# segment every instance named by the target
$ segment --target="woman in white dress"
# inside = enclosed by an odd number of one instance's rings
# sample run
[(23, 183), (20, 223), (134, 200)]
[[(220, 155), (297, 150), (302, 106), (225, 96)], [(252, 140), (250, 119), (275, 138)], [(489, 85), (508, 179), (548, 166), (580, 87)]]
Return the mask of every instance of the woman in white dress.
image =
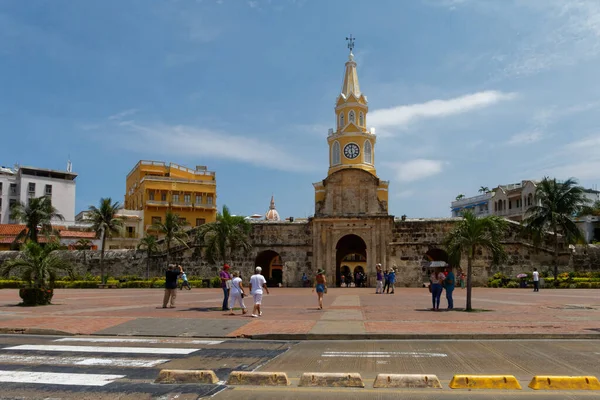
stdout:
[(229, 305), (230, 315), (235, 315), (233, 309), (238, 302), (242, 310), (242, 315), (247, 313), (247, 309), (244, 303), (243, 298), (245, 295), (242, 280), (239, 276), (240, 275), (239, 271), (234, 271), (231, 286), (229, 301)]

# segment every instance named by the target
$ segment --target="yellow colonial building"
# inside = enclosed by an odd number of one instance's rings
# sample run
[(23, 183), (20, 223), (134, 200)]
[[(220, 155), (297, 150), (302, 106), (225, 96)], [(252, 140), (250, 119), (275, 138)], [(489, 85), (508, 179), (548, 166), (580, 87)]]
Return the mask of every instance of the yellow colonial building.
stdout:
[(125, 208), (129, 210), (143, 210), (144, 229), (148, 229), (151, 225), (163, 222), (167, 211), (169, 210), (179, 215), (181, 219), (191, 226), (197, 226), (216, 220), (216, 181), (215, 172), (207, 170), (206, 166), (197, 166), (195, 170), (172, 163), (142, 160), (138, 162), (127, 176), (126, 183)]

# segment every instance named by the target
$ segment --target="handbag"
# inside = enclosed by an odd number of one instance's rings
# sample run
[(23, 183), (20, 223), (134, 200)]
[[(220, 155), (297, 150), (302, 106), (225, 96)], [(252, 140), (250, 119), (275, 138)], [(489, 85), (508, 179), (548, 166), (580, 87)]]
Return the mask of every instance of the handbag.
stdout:
[(324, 288), (324, 293), (327, 293), (327, 287)]

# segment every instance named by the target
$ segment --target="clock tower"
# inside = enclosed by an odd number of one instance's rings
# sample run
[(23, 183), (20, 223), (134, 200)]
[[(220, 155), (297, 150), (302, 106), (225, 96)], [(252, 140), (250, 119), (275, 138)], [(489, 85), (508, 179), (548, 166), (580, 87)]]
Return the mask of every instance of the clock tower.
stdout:
[(321, 182), (313, 184), (315, 188), (315, 215), (375, 215), (387, 214), (388, 192), (389, 182), (379, 180), (375, 166), (375, 151), (376, 137), (374, 128), (367, 129), (368, 99), (361, 91), (357, 71), (357, 65), (352, 51), (354, 47), (354, 39), (350, 35), (348, 47), (350, 51), (345, 66), (345, 71), (341, 91), (336, 100), (335, 107), (335, 128), (329, 129), (327, 140), (329, 149), (329, 166), (327, 178)]

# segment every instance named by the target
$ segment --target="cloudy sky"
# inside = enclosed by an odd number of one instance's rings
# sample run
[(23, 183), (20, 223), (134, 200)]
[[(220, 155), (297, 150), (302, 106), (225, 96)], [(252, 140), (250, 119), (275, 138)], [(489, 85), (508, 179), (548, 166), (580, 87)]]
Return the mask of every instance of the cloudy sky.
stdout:
[(368, 96), (370, 112), (366, 123), (377, 131), (376, 160), (379, 177), (390, 182), (390, 213), (412, 217), (450, 216), (450, 203), (459, 193), (476, 196), (478, 188), (549, 176), (578, 178), (588, 188), (600, 183), (600, 0), (387, 0), (370, 1), (328, 0), (110, 0), (98, 1), (46, 0), (2, 0), (0, 4), (0, 164), (10, 166), (15, 163), (64, 170), (69, 156), (77, 173), (77, 212), (107, 196), (123, 201), (126, 175), (139, 159), (171, 161), (191, 167), (202, 164), (217, 172), (219, 205), (227, 204), (236, 214), (265, 213), (273, 193), (281, 216), (306, 217), (314, 212), (313, 184), (327, 176), (327, 129), (334, 126), (334, 102), (340, 91), (347, 52), (345, 37), (352, 34), (357, 38), (355, 52), (362, 91)]

